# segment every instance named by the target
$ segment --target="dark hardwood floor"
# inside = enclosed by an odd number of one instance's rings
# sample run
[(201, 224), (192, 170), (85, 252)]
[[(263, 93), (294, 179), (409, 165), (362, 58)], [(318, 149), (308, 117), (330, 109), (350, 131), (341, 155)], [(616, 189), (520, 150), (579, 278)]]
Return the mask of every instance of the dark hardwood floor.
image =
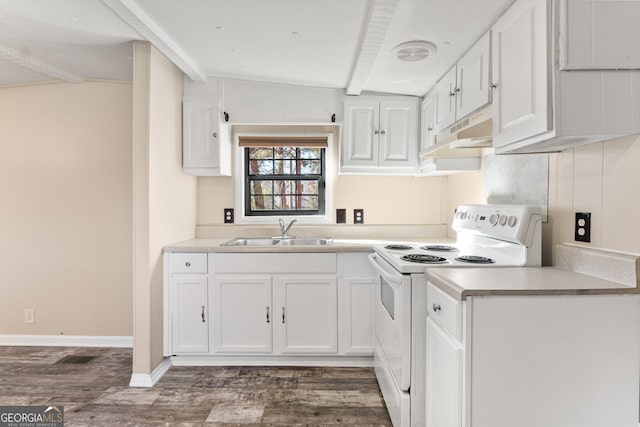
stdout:
[(132, 349), (48, 347), (0, 347), (0, 405), (64, 405), (65, 426), (230, 426), (237, 425), (270, 426), (314, 426), (319, 425), (392, 426), (372, 369), (366, 368), (252, 367), (172, 367), (154, 388), (133, 388), (128, 386), (131, 373)]

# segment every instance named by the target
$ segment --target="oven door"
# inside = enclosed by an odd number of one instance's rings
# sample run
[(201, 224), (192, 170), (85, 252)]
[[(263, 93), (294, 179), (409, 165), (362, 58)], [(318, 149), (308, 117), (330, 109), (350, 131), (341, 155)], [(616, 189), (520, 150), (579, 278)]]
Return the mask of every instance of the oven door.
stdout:
[(383, 361), (376, 360), (375, 364), (384, 363), (393, 376), (394, 381), (402, 391), (409, 390), (410, 382), (411, 330), (411, 276), (400, 273), (377, 254), (372, 254), (368, 257), (378, 274), (378, 280), (376, 286), (376, 296), (374, 300), (374, 334), (380, 346)]

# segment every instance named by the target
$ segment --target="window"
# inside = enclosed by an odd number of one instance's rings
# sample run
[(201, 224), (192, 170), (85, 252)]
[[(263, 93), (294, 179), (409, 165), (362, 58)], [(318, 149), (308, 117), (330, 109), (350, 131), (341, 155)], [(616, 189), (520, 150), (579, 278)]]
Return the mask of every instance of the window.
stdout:
[(325, 162), (326, 138), (256, 137), (240, 137), (240, 145), (244, 151), (244, 178), (245, 216), (294, 215), (322, 215), (325, 211)]

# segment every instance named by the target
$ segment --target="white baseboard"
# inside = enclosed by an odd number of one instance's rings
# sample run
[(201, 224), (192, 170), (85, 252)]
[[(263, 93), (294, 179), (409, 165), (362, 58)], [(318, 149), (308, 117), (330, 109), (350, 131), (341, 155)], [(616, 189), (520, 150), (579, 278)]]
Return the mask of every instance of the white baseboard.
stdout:
[(133, 348), (133, 336), (85, 336), (63, 335), (0, 335), (0, 346), (52, 346), (75, 347), (104, 347)]
[(138, 374), (134, 373), (132, 374), (129, 386), (132, 387), (153, 387), (161, 378), (171, 367), (172, 363), (170, 358), (165, 358), (163, 362), (150, 374)]

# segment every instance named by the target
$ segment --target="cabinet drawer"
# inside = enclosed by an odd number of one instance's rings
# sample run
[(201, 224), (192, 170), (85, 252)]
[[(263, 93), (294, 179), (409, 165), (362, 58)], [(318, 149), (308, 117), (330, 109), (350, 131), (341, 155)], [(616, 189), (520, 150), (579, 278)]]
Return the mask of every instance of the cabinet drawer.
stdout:
[(172, 253), (169, 258), (170, 260), (170, 270), (171, 274), (182, 273), (180, 274), (189, 273), (207, 273), (207, 253)]
[(462, 339), (462, 302), (453, 298), (431, 283), (428, 283), (427, 292), (428, 312), (428, 316), (432, 319), (459, 341)]

